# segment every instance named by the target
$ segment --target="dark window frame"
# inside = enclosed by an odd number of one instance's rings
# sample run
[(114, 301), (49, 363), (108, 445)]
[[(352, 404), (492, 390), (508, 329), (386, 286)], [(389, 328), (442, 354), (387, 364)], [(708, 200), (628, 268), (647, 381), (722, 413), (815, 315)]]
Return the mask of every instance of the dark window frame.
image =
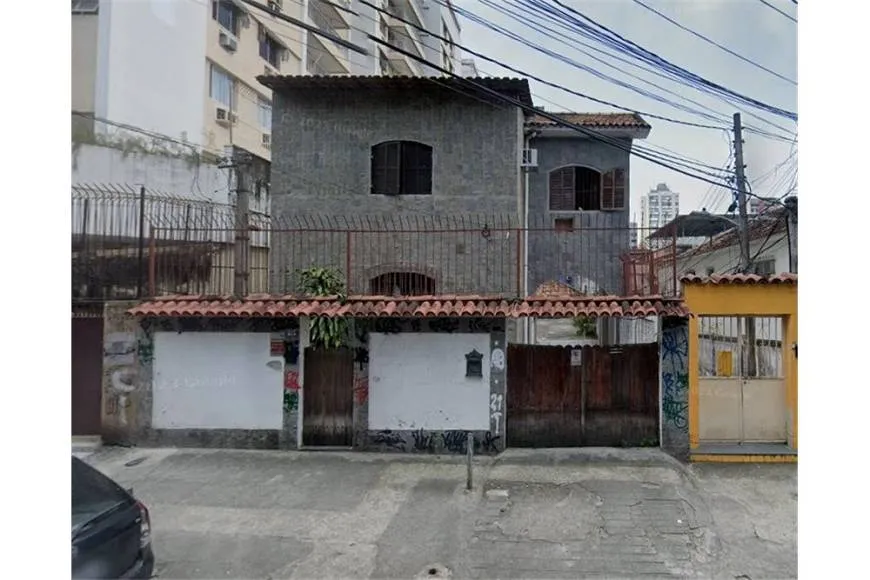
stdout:
[(276, 69), (280, 69), (280, 64), (282, 56), (283, 47), (276, 41), (262, 24), (258, 24), (258, 34), (259, 56)]
[(568, 165), (551, 170), (548, 175), (548, 206), (550, 211), (576, 212), (581, 211), (623, 211), (627, 208), (626, 181), (626, 171), (622, 168), (616, 168), (603, 172), (591, 167), (580, 165)]
[(212, 0), (212, 18), (219, 23), (220, 26), (230, 32), (238, 38), (241, 30), (241, 21), (242, 11), (230, 0)]
[(433, 164), (433, 148), (427, 144), (415, 141), (386, 141), (371, 146), (371, 195), (432, 195)]
[(398, 296), (430, 296), (436, 294), (436, 280), (428, 275), (412, 271), (386, 272), (373, 277), (369, 280), (370, 294), (374, 296), (392, 296), (396, 294), (395, 290), (398, 289)]

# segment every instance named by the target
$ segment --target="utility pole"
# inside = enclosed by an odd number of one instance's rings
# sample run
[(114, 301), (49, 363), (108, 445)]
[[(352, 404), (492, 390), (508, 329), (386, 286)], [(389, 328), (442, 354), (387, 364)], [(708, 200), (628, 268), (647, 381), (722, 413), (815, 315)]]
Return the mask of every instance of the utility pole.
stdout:
[(246, 296), (249, 292), (249, 286), (250, 222), (249, 218), (250, 190), (251, 180), (249, 174), (252, 164), (251, 155), (231, 146), (228, 146), (231, 171), (235, 174), (236, 188), (234, 235), (234, 277), (233, 294), (238, 298)]
[(784, 200), (787, 211), (787, 227), (789, 247), (789, 256), (790, 260), (789, 271), (797, 275), (798, 261), (798, 246), (797, 242), (798, 220), (797, 197), (789, 197)]
[[(739, 220), (740, 264), (740, 273), (749, 273), (751, 266), (751, 260), (749, 250), (749, 232), (746, 197), (745, 169), (744, 162), (741, 117), (740, 113), (735, 113), (733, 117), (734, 127), (736, 184), (737, 188)], [(747, 367), (745, 371), (747, 377), (755, 377), (757, 373), (756, 348), (756, 333), (754, 317), (744, 317), (742, 322), (745, 329), (747, 346)]]
[(735, 113), (733, 117), (734, 126), (736, 183), (738, 198), (740, 249), (740, 271), (747, 274), (751, 265), (751, 261), (749, 253), (749, 239), (746, 196), (745, 171), (743, 152), (743, 146), (741, 117), (740, 113)]

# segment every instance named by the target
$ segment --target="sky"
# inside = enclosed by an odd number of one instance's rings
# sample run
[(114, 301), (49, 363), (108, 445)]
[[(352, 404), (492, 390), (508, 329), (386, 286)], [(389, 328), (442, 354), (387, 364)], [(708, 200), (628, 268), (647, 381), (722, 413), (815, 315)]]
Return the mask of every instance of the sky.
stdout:
[[(561, 0), (566, 4), (638, 45), (695, 74), (753, 99), (797, 113), (797, 87), (736, 57), (675, 26), (631, 0)], [(757, 0), (641, 0), (666, 16), (788, 79), (797, 81), (797, 24)], [(631, 109), (702, 124), (719, 125), (692, 113), (680, 110), (562, 62), (459, 16), (463, 46), (562, 86)], [(731, 119), (734, 112), (741, 112), (743, 124), (793, 137), (798, 129), (796, 122), (743, 105), (738, 108), (685, 85), (604, 57), (621, 69), (609, 68), (557, 40), (550, 38), (476, 0), (454, 0), (455, 5), (519, 34), (530, 41), (620, 79), (695, 108), (699, 108), (624, 74), (628, 71), (700, 103)], [(706, 207), (709, 211), (725, 211), (732, 199), (727, 191), (633, 156), (630, 169), (631, 213), (639, 218), (640, 196), (662, 182), (680, 194), (681, 213)], [(796, 144), (745, 133), (744, 153), (747, 177), (756, 195), (778, 197), (787, 191), (796, 168)], [(723, 167), (730, 155), (729, 138), (723, 130), (689, 127), (647, 117), (653, 129), (643, 145), (664, 148), (716, 167)], [(551, 111), (607, 112), (617, 110), (533, 81), (529, 81), (535, 104)], [(481, 76), (520, 76), (496, 65), (475, 59)], [(767, 0), (782, 11), (797, 19), (797, 8), (791, 0)], [(758, 115), (789, 130), (780, 131), (746, 113)]]

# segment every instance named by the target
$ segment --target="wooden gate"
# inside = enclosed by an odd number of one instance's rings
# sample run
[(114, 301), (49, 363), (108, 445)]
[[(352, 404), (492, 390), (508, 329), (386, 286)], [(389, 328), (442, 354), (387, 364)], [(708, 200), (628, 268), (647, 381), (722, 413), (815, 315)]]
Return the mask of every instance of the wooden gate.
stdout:
[[(635, 446), (654, 444), (658, 438), (658, 344), (639, 345), (570, 347), (514, 344), (508, 347), (507, 446), (516, 447)], [(580, 350), (579, 361), (574, 354), (577, 365), (572, 365), (572, 350)]]
[(349, 349), (314, 349), (309, 347), (305, 349), (303, 396), (303, 424), (302, 443), (306, 446), (334, 446), (351, 447), (353, 438), (353, 351)]
[(72, 317), (71, 372), (71, 430), (73, 436), (97, 435), (101, 433), (102, 372), (103, 352), (103, 317), (95, 315), (79, 317)]

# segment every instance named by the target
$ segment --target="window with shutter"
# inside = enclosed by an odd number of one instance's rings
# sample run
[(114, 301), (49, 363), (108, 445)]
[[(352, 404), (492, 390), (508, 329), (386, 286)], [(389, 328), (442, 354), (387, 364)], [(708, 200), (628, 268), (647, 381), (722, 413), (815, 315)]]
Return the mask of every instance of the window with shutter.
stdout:
[(553, 170), (549, 175), (549, 205), (551, 211), (595, 211), (601, 209), (601, 174), (593, 169), (576, 166), (571, 166)]
[(575, 211), (576, 207), (574, 206), (575, 196), (574, 190), (575, 184), (575, 174), (574, 167), (564, 167), (566, 168), (556, 169), (549, 174), (549, 191), (550, 199), (549, 203), (551, 211)]
[(601, 210), (620, 210), (625, 209), (626, 198), (625, 185), (625, 169), (618, 168), (607, 172), (603, 175), (602, 184)]
[(371, 194), (392, 195), (426, 195), (431, 194), (432, 186), (432, 148), (422, 143), (403, 141), (393, 141), (378, 144), (372, 147), (371, 188)]

